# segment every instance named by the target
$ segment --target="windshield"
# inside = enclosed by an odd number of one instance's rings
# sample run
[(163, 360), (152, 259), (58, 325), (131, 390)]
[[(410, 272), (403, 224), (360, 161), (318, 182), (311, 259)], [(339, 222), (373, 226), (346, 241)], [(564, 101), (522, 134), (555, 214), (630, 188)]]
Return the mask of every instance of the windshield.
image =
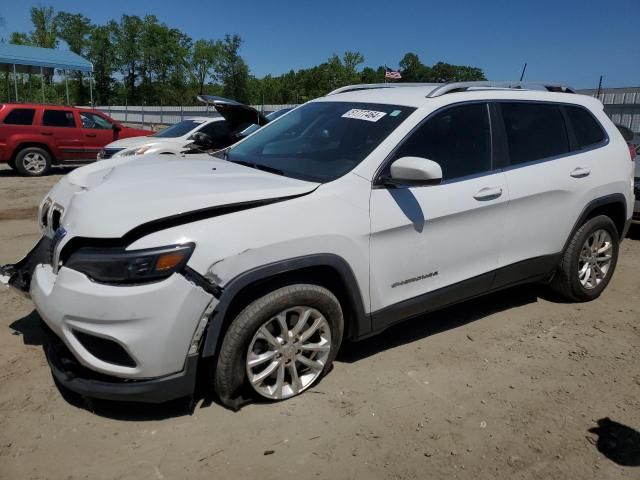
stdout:
[(206, 122), (203, 120), (184, 120), (171, 126), (150, 136), (156, 137), (165, 138), (175, 138), (183, 136), (190, 132), (191, 130)]
[(382, 104), (339, 102), (313, 102), (296, 109), (273, 124), (267, 124), (250, 137), (228, 150), (226, 157), (228, 160), (291, 177), (309, 181), (328, 182), (340, 177), (353, 169), (399, 125), (416, 109), (413, 108)]
[[(292, 108), (287, 108), (276, 111), (270, 113), (265, 116), (269, 121), (273, 121), (286, 113), (292, 110)], [(254, 132), (260, 128), (260, 125), (254, 124), (248, 127), (239, 134), (242, 136), (247, 136)]]

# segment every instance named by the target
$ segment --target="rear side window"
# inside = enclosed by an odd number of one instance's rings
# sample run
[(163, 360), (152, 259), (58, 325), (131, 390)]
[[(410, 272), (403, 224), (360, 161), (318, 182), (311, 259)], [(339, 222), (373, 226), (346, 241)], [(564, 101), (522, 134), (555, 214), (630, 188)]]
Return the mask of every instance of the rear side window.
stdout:
[(449, 108), (431, 117), (412, 134), (402, 145), (393, 158), (399, 158), (407, 156), (415, 156), (429, 159), (440, 164), (443, 174), (443, 180), (447, 180), (490, 171), (491, 167), (491, 143), (490, 126), (487, 105), (483, 103), (473, 103)]
[(3, 124), (20, 125), (32, 125), (35, 113), (35, 109), (15, 108), (8, 113), (4, 120)]
[(46, 126), (59, 127), (75, 127), (75, 123), (73, 113), (72, 111), (58, 110), (45, 110), (43, 116), (42, 125)]
[(565, 122), (559, 105), (531, 103), (500, 103), (505, 126), (509, 152), (510, 164), (515, 165), (569, 153), (569, 141)]
[(582, 149), (600, 143), (605, 140), (605, 135), (603, 129), (591, 113), (582, 107), (572, 106), (564, 106), (565, 110), (570, 121), (576, 138), (577, 145), (577, 149)]

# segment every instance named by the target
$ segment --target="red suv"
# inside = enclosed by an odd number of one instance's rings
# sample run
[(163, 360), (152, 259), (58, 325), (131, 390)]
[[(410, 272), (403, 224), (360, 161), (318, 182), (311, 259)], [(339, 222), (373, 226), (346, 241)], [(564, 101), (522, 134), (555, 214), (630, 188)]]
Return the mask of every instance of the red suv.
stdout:
[(97, 153), (107, 144), (122, 138), (151, 135), (152, 131), (125, 127), (102, 113), (94, 110), (81, 108), (38, 104), (8, 104), (0, 104), (0, 162), (7, 162), (11, 168), (26, 176), (38, 176), (46, 174), (53, 164), (69, 161), (95, 160)]

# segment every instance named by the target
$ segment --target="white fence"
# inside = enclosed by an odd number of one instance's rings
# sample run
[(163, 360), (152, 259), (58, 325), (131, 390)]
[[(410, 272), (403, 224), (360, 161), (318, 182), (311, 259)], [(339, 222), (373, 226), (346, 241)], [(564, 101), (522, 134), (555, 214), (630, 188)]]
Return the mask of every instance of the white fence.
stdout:
[[(144, 125), (168, 125), (176, 123), (186, 118), (197, 116), (212, 117), (216, 117), (220, 116), (212, 106), (207, 106), (203, 104), (202, 106), (99, 106), (94, 107), (118, 121), (128, 123)], [(264, 110), (265, 114), (285, 108), (291, 108), (298, 105), (264, 105)], [(256, 105), (252, 106), (259, 111), (263, 110), (263, 105)]]

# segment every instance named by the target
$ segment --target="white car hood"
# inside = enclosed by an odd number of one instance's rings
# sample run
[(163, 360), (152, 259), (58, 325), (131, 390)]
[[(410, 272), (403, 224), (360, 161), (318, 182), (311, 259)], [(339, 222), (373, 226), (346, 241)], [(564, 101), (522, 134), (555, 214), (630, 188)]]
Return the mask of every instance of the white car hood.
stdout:
[(120, 148), (127, 149), (135, 147), (139, 147), (157, 142), (160, 138), (153, 137), (149, 136), (136, 136), (138, 137), (133, 137), (117, 140), (105, 146), (104, 148)]
[(61, 223), (71, 236), (98, 238), (119, 238), (134, 228), (151, 221), (213, 207), (300, 195), (313, 191), (319, 184), (281, 176), (239, 165), (207, 155), (169, 156), (152, 155), (142, 157), (116, 159), (92, 164), (75, 170), (61, 180), (50, 192), (51, 199), (65, 208)]

